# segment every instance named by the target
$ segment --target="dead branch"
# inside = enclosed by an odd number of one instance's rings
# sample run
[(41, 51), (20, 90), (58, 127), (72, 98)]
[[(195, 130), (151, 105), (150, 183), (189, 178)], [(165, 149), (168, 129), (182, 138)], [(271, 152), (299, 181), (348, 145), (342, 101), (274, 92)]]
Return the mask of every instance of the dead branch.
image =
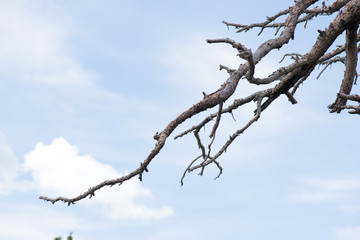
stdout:
[[(281, 11), (273, 16), (267, 18), (265, 22), (247, 25), (232, 23), (225, 21), (222, 22), (228, 27), (235, 27), (238, 33), (245, 31), (246, 32), (254, 28), (260, 28), (260, 32), (257, 34), (260, 35), (265, 28), (276, 28), (275, 36), (279, 31), (280, 29), (286, 25), (285, 22), (272, 23), (281, 16), (285, 16), (289, 14), (291, 8), (285, 10)], [(297, 20), (297, 24), (300, 23), (305, 22), (305, 28), (307, 23), (307, 22), (317, 16), (322, 15), (330, 15), (338, 11), (348, 3), (351, 1), (349, 0), (338, 0), (331, 5), (327, 7), (323, 1), (322, 7), (315, 6), (317, 7), (310, 9), (305, 10), (302, 12), (306, 15)]]
[[(224, 153), (237, 137), (244, 133), (247, 129), (260, 119), (261, 114), (281, 95), (286, 96), (292, 104), (298, 103), (293, 94), (298, 88), (310, 75), (317, 65), (335, 62), (337, 56), (345, 51), (346, 72), (336, 102), (336, 111), (343, 109), (350, 109), (352, 113), (360, 113), (360, 106), (345, 105), (347, 100), (360, 102), (360, 97), (356, 95), (350, 95), (351, 88), (355, 75), (357, 52), (356, 44), (359, 40), (357, 29), (360, 22), (360, 0), (338, 0), (329, 6), (316, 7), (307, 9), (318, 0), (298, 0), (293, 6), (270, 17), (263, 23), (244, 25), (223, 22), (228, 26), (237, 28), (238, 32), (250, 30), (254, 28), (261, 28), (260, 34), (264, 28), (274, 27), (282, 31), (278, 37), (270, 39), (259, 45), (254, 53), (243, 45), (229, 38), (207, 40), (208, 43), (225, 43), (230, 45), (238, 51), (238, 56), (247, 62), (242, 63), (234, 70), (220, 64), (220, 70), (225, 69), (229, 75), (225, 82), (215, 91), (210, 94), (205, 94), (201, 100), (182, 113), (167, 125), (161, 132), (154, 135), (156, 142), (154, 147), (144, 161), (140, 163), (140, 166), (125, 176), (103, 182), (90, 188), (79, 196), (72, 198), (59, 197), (53, 198), (41, 196), (40, 199), (54, 203), (60, 201), (64, 202), (70, 205), (82, 199), (95, 196), (95, 191), (107, 186), (119, 185), (137, 176), (142, 182), (144, 172), (148, 172), (148, 166), (155, 157), (165, 145), (166, 141), (176, 128), (192, 117), (206, 110), (218, 107), (217, 112), (209, 115), (196, 125), (176, 136), (175, 139), (193, 132), (201, 154), (192, 161), (185, 170), (181, 179), (181, 185), (186, 174), (200, 168), (200, 176), (208, 164), (215, 164), (219, 170), (218, 178), (222, 173), (223, 169), (218, 161), (219, 157)], [(305, 54), (292, 55), (295, 61), (287, 66), (279, 68), (266, 78), (261, 79), (255, 77), (255, 66), (272, 50), (279, 49), (295, 37), (295, 30), (299, 23), (308, 21), (319, 15), (329, 15), (336, 12), (338, 14), (325, 30), (319, 30), (319, 35), (311, 49)], [(256, 103), (255, 115), (242, 127), (234, 132), (218, 151), (212, 151), (212, 145), (215, 140), (216, 132), (220, 124), (221, 115), (228, 113), (232, 114), (236, 109), (253, 101)], [(277, 82), (265, 90), (257, 91), (244, 98), (237, 98), (229, 107), (223, 108), (223, 104), (233, 95), (241, 79), (247, 79), (247, 84), (264, 85)], [(206, 150), (198, 131), (215, 118), (215, 123), (210, 134), (211, 141)], [(346, 29), (346, 46), (340, 46), (328, 53), (327, 52), (334, 42)], [(273, 22), (281, 16), (286, 16), (286, 21), (278, 23)]]
[[(340, 87), (339, 93), (346, 94), (346, 95), (350, 94), (356, 73), (357, 59), (357, 55), (358, 53), (356, 43), (357, 45), (357, 32), (358, 26), (359, 25), (355, 24), (351, 26), (346, 30), (346, 56), (345, 60), (346, 64), (346, 70), (344, 74), (344, 78)], [(341, 107), (345, 105), (348, 99), (338, 97), (333, 104), (329, 105), (330, 112), (335, 112), (340, 113), (342, 109)]]
[(360, 114), (360, 105), (356, 106), (350, 105), (345, 105), (341, 106), (341, 109), (348, 109), (352, 110), (347, 112), (349, 113), (352, 114)]

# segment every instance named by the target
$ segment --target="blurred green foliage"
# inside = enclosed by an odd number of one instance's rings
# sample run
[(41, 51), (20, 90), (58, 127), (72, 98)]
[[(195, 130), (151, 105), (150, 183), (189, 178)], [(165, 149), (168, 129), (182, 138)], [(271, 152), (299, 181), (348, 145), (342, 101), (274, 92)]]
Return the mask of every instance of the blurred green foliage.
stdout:
[[(67, 240), (73, 240), (72, 234), (71, 232), (67, 238)], [(55, 240), (62, 240), (62, 237), (58, 236), (60, 237), (56, 237)]]

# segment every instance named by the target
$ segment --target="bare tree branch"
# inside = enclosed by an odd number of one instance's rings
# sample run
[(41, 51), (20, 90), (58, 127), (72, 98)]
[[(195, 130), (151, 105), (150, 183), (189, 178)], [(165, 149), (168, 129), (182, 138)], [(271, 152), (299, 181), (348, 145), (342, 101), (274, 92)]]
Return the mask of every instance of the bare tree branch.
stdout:
[(356, 94), (350, 95), (349, 95), (342, 93), (338, 93), (338, 97), (341, 98), (349, 100), (358, 102), (359, 104), (359, 105), (356, 106), (352, 105), (345, 105), (341, 106), (341, 109), (350, 109), (352, 110), (348, 112), (351, 114), (360, 114), (360, 100), (360, 96)]
[[(225, 21), (222, 22), (229, 27), (234, 27), (238, 29), (238, 33), (245, 31), (246, 32), (253, 28), (260, 28), (260, 32), (257, 34), (260, 35), (265, 28), (276, 28), (275, 36), (279, 32), (280, 28), (285, 27), (285, 22), (276, 23), (270, 24), (280, 17), (290, 14), (290, 8), (280, 12), (273, 16), (267, 18), (265, 22), (247, 25), (232, 23)], [(306, 22), (310, 20), (319, 15), (330, 15), (336, 12), (350, 2), (350, 0), (338, 0), (331, 5), (327, 7), (323, 1), (322, 7), (316, 7), (312, 9), (302, 11), (306, 15), (298, 19), (296, 23)]]
[[(357, 55), (358, 53), (356, 43), (357, 45), (357, 41), (356, 41), (358, 25), (356, 24), (350, 26), (346, 31), (346, 60), (345, 58), (346, 66), (346, 70), (344, 74), (344, 78), (340, 87), (339, 93), (346, 94), (346, 95), (350, 94), (356, 73), (357, 59)], [(329, 105), (330, 112), (335, 112), (340, 113), (342, 109), (341, 107), (346, 104), (347, 100), (346, 98), (340, 98), (338, 97), (333, 104)]]
[[(95, 191), (107, 186), (119, 185), (137, 176), (142, 182), (144, 172), (148, 172), (148, 166), (155, 157), (165, 145), (166, 141), (176, 128), (192, 117), (206, 110), (218, 107), (216, 112), (206, 117), (199, 123), (177, 135), (175, 139), (193, 132), (201, 154), (193, 160), (185, 170), (181, 179), (181, 185), (186, 175), (199, 168), (201, 176), (208, 164), (215, 164), (219, 170), (218, 178), (222, 173), (223, 169), (218, 161), (219, 157), (224, 153), (237, 137), (244, 133), (247, 129), (260, 119), (262, 113), (281, 95), (287, 97), (292, 104), (298, 103), (294, 95), (299, 86), (310, 76), (316, 66), (323, 65), (327, 66), (342, 59), (339, 55), (345, 51), (345, 59), (346, 71), (336, 101), (331, 109), (338, 111), (342, 109), (351, 109), (350, 113), (360, 114), (360, 106), (345, 105), (347, 100), (355, 101), (360, 103), (360, 96), (355, 94), (350, 95), (352, 84), (356, 76), (357, 54), (359, 50), (356, 45), (360, 39), (357, 29), (360, 22), (360, 0), (337, 0), (327, 7), (324, 3), (321, 7), (317, 6), (309, 9), (318, 0), (297, 0), (293, 6), (270, 17), (263, 23), (245, 25), (223, 22), (229, 27), (235, 27), (240, 32), (258, 28), (262, 30), (266, 28), (274, 28), (278, 31), (282, 30), (280, 35), (274, 39), (270, 39), (260, 44), (254, 53), (239, 42), (226, 38), (207, 40), (208, 43), (226, 43), (236, 49), (239, 57), (246, 61), (233, 70), (220, 64), (220, 70), (225, 69), (229, 76), (217, 90), (210, 94), (203, 93), (204, 97), (169, 123), (161, 132), (154, 135), (155, 145), (140, 166), (125, 176), (103, 182), (90, 188), (79, 196), (71, 198), (60, 197), (52, 198), (42, 196), (39, 198), (53, 203), (62, 201), (70, 205), (82, 199), (95, 196)], [(319, 35), (312, 47), (306, 54), (287, 54), (295, 61), (287, 66), (279, 68), (266, 78), (256, 78), (256, 65), (271, 51), (282, 47), (295, 37), (295, 30), (299, 23), (308, 21), (319, 15), (329, 15), (337, 12), (337, 15), (327, 28), (319, 31)], [(228, 113), (232, 114), (237, 108), (255, 101), (256, 107), (254, 116), (249, 119), (244, 126), (234, 132), (218, 151), (212, 150), (216, 134), (221, 123), (221, 115)], [(265, 90), (256, 91), (248, 96), (235, 99), (227, 108), (222, 107), (228, 99), (233, 96), (241, 79), (244, 79), (245, 83), (255, 85), (263, 85), (274, 83)], [(215, 118), (215, 122), (210, 133), (211, 141), (206, 149), (201, 138), (199, 131)], [(334, 42), (346, 29), (346, 44), (338, 47), (331, 52), (327, 52)], [(273, 22), (282, 16), (286, 16), (286, 21), (278, 23)]]

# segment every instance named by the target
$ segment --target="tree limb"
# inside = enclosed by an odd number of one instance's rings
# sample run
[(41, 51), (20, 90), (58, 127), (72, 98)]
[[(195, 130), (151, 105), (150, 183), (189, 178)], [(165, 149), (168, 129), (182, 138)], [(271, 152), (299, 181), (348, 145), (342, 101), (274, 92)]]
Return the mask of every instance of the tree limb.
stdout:
[[(233, 26), (246, 31), (256, 27), (266, 28), (271, 26), (271, 22), (283, 15), (287, 15), (286, 20), (276, 27), (283, 29), (279, 37), (265, 41), (253, 53), (242, 44), (227, 38), (208, 40), (208, 43), (226, 43), (238, 50), (240, 57), (247, 61), (239, 65), (237, 69), (230, 69), (220, 64), (220, 69), (225, 69), (229, 75), (225, 82), (212, 94), (204, 94), (204, 98), (182, 113), (167, 125), (161, 132), (154, 135), (156, 142), (154, 147), (144, 161), (140, 163), (140, 166), (125, 176), (103, 182), (90, 188), (79, 196), (72, 198), (59, 197), (53, 198), (41, 196), (40, 199), (54, 203), (62, 201), (70, 205), (82, 199), (95, 196), (95, 191), (107, 186), (119, 185), (137, 176), (141, 182), (143, 178), (143, 173), (148, 171), (148, 167), (151, 162), (164, 146), (167, 139), (178, 126), (195, 115), (218, 106), (218, 111), (206, 117), (203, 121), (175, 137), (181, 137), (193, 131), (202, 155), (193, 160), (184, 172), (181, 182), (187, 173), (200, 168), (202, 174), (206, 166), (213, 163), (219, 168), (219, 177), (223, 170), (217, 159), (224, 153), (234, 140), (260, 118), (262, 112), (281, 95), (285, 95), (293, 104), (297, 102), (293, 95), (300, 84), (305, 81), (317, 65), (332, 59), (345, 50), (341, 46), (329, 53), (326, 52), (338, 36), (346, 29), (346, 72), (336, 102), (336, 109), (350, 109), (355, 113), (360, 113), (359, 107), (345, 105), (347, 99), (358, 101), (358, 95), (349, 95), (355, 74), (357, 55), (356, 43), (359, 37), (356, 33), (360, 20), (360, 0), (338, 0), (328, 7), (324, 5), (320, 8), (307, 9), (318, 0), (300, 0), (295, 2), (294, 6), (271, 17), (265, 22), (259, 25), (237, 25), (224, 22), (228, 26)], [(320, 14), (331, 14), (338, 11), (338, 14), (325, 30), (321, 31), (311, 50), (307, 54), (298, 55), (294, 62), (273, 72), (269, 77), (263, 79), (255, 78), (255, 66), (272, 50), (279, 49), (293, 39), (298, 22), (306, 21)], [(255, 115), (241, 128), (234, 132), (218, 151), (210, 157), (212, 143), (215, 139), (215, 133), (220, 123), (221, 114), (230, 113), (239, 107), (252, 101), (256, 102)], [(234, 93), (239, 83), (242, 78), (246, 78), (249, 84), (267, 84), (277, 81), (276, 85), (267, 89), (255, 92), (244, 98), (238, 98), (224, 110), (223, 105)], [(212, 140), (206, 151), (198, 131), (216, 117), (216, 120), (211, 133)], [(194, 165), (199, 159), (203, 159), (201, 163)]]
[[(346, 56), (345, 60), (346, 64), (346, 69), (344, 74), (344, 78), (340, 87), (339, 93), (348, 95), (351, 91), (354, 80), (356, 74), (357, 58), (358, 51), (357, 50), (357, 32), (358, 26), (359, 25), (355, 24), (351, 26), (346, 30)], [(329, 106), (330, 112), (335, 112), (340, 113), (342, 109), (342, 106), (346, 105), (347, 99), (345, 98), (339, 98), (338, 96), (334, 103)]]

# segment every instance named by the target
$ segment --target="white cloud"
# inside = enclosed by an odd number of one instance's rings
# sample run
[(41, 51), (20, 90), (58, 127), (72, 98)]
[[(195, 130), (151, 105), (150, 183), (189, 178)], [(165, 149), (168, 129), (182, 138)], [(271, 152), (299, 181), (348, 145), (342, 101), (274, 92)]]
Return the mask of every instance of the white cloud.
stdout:
[(351, 214), (358, 214), (360, 211), (360, 205), (343, 205), (345, 206), (341, 206), (338, 208), (346, 213)]
[(0, 31), (2, 36), (0, 39), (0, 73), (15, 76), (26, 81), (46, 84), (71, 86), (78, 85), (91, 85), (96, 77), (96, 74), (83, 68), (79, 62), (71, 55), (71, 51), (67, 45), (67, 40), (71, 31), (71, 23), (70, 18), (57, 7), (50, 2), (41, 0), (27, 1), (20, 0), (18, 1), (0, 1)]
[(360, 226), (356, 226), (358, 227), (349, 227), (339, 228), (335, 229), (336, 238), (334, 239), (339, 240), (360, 240)]
[(303, 180), (303, 183), (309, 186), (323, 190), (330, 191), (345, 191), (352, 190), (360, 188), (360, 180), (354, 179), (329, 179), (325, 180), (317, 179), (307, 179)]
[(10, 147), (6, 144), (5, 137), (0, 131), (0, 194), (9, 194), (14, 186), (18, 173), (19, 168), (19, 164)]
[[(32, 174), (36, 188), (42, 195), (53, 196), (61, 195), (70, 197), (75, 196), (83, 192), (90, 187), (97, 184), (102, 181), (120, 177), (122, 175), (109, 165), (97, 161), (90, 155), (80, 155), (77, 147), (71, 145), (63, 138), (57, 138), (49, 145), (39, 142), (33, 151), (25, 155), (25, 159), (24, 168)], [(120, 187), (106, 188), (97, 192), (95, 197), (89, 201), (83, 200), (90, 208), (96, 205), (100, 205), (104, 213), (108, 216), (114, 218), (163, 218), (174, 214), (172, 208), (165, 206), (158, 208), (150, 208), (144, 205), (137, 204), (135, 200), (153, 197), (150, 190), (141, 186), (136, 178), (125, 183)]]
[(317, 202), (329, 200), (339, 198), (340, 196), (339, 194), (324, 192), (323, 192), (304, 191), (300, 192), (291, 194), (290, 198), (292, 201), (307, 202)]
[(316, 202), (342, 198), (346, 196), (352, 191), (360, 189), (360, 180), (356, 179), (320, 179), (308, 178), (300, 181), (300, 185), (296, 191), (290, 195), (290, 199), (294, 201)]

